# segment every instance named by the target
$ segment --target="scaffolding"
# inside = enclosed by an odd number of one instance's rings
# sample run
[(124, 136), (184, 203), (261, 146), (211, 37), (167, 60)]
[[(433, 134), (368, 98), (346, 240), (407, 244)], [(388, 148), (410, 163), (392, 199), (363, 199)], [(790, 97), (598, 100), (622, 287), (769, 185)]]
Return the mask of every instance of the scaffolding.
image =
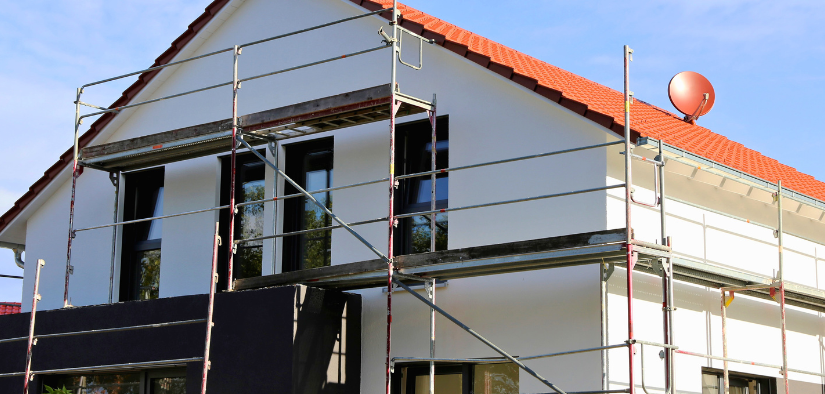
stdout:
[[(434, 393), (435, 363), (468, 362), (480, 364), (513, 363), (558, 394), (570, 394), (526, 365), (524, 361), (590, 352), (601, 353), (601, 390), (583, 393), (635, 393), (635, 344), (660, 347), (664, 361), (665, 393), (674, 394), (674, 355), (678, 354), (724, 360), (727, 391), (727, 362), (744, 362), (727, 357), (726, 334), (723, 328), (724, 358), (681, 350), (674, 342), (674, 279), (722, 288), (722, 317), (736, 290), (760, 297), (779, 295), (783, 352), (782, 372), (788, 394), (787, 371), (822, 376), (818, 373), (788, 369), (785, 336), (786, 289), (789, 304), (825, 311), (825, 292), (798, 285), (786, 286), (783, 273), (782, 183), (775, 194), (778, 211), (779, 275), (776, 280), (674, 257), (667, 233), (664, 142), (656, 142), (658, 154), (654, 160), (633, 153), (630, 126), (629, 64), (633, 51), (624, 46), (624, 138), (605, 143), (449, 168), (436, 168), (436, 96), (430, 102), (401, 92), (397, 83), (397, 63), (419, 70), (423, 67), (423, 46), (434, 42), (399, 26), (397, 4), (391, 7), (228, 48), (87, 84), (78, 89), (75, 104), (74, 153), (63, 307), (69, 307), (69, 283), (72, 272), (72, 242), (79, 232), (112, 227), (112, 242), (109, 290), (109, 303), (113, 301), (117, 229), (129, 224), (229, 209), (227, 291), (248, 289), (266, 285), (305, 283), (341, 289), (386, 286), (387, 303), (385, 376), (386, 394), (392, 393), (391, 377), (397, 361), (429, 362), (429, 393)], [(601, 344), (595, 347), (528, 356), (513, 356), (435, 304), (436, 280), (581, 265), (599, 263), (601, 286)], [(213, 244), (207, 317), (203, 319), (35, 336), (34, 327), (41, 260), (37, 267), (29, 336), (2, 341), (29, 340), (26, 371), (1, 376), (24, 376), (26, 389), (34, 374), (40, 374), (177, 365), (198, 360), (203, 363), (201, 392), (206, 394), (215, 297), (218, 280), (218, 246), (222, 243), (216, 222)], [(490, 245), (451, 251), (435, 251), (436, 214), (606, 191), (624, 188), (625, 228), (511, 243), (505, 247)], [(437, 209), (435, 200), (437, 174), (616, 146), (623, 145), (624, 183), (509, 200)], [(276, 165), (252, 146), (266, 144), (275, 155), (281, 140), (385, 120), (389, 121), (389, 170), (386, 178), (308, 192)], [(199, 323), (206, 323), (204, 356), (197, 358), (31, 372), (31, 349), (37, 338), (91, 334)], [(160, 216), (118, 222), (118, 196), (122, 172), (230, 151), (230, 204)], [(391, 49), (390, 80), (388, 84), (242, 116), (237, 113), (240, 83), (381, 50)], [(80, 148), (78, 131), (84, 119), (226, 86), (232, 86), (232, 118), (117, 142)], [(340, 228), (344, 229), (377, 255), (379, 259), (257, 278), (233, 279), (234, 253), (239, 244)], [(378, 29), (384, 43), (376, 47), (245, 78), (238, 78), (238, 64), (243, 48), (342, 23), (390, 12), (390, 34)], [(232, 52), (232, 81), (114, 108), (105, 108), (80, 101), (85, 88), (217, 55)], [(273, 235), (234, 240), (235, 217), (238, 207), (304, 197), (337, 223), (327, 227), (283, 233), (277, 231), (277, 216), (273, 215)], [(429, 307), (429, 357), (392, 356), (392, 296), (395, 288), (403, 289)], [(77, 179), (83, 167), (108, 172), (115, 190), (113, 223), (82, 228), (74, 228), (74, 208)], [(426, 113), (432, 130), (431, 170), (412, 174), (395, 175), (395, 130), (397, 117)], [(382, 183), (388, 185), (388, 216), (356, 222), (345, 222), (315, 198), (313, 194)], [(273, 198), (240, 203), (235, 202), (236, 155), (239, 148), (246, 148), (299, 193), (279, 196), (276, 180)], [(663, 343), (637, 339), (634, 331), (634, 270), (661, 276)], [(502, 356), (498, 358), (436, 358), (435, 313), (440, 314)], [(607, 344), (607, 281), (617, 265), (626, 269), (627, 315), (627, 339), (617, 344)], [(415, 216), (429, 216), (431, 253), (402, 256), (394, 255), (394, 230), (398, 220)], [(394, 212), (395, 187), (400, 180), (428, 176), (431, 182), (431, 210), (400, 215)], [(660, 216), (660, 236), (658, 244), (634, 239), (630, 209), (634, 204), (656, 210)], [(629, 366), (628, 389), (610, 389), (607, 373), (607, 350), (627, 348)], [(632, 167), (633, 159), (653, 166), (654, 202), (638, 202), (633, 194)], [(352, 227), (385, 221), (388, 233), (386, 254), (366, 240)], [(401, 60), (401, 39), (406, 34), (419, 41), (418, 65)], [(426, 296), (417, 293), (407, 283), (424, 282)], [(95, 108), (98, 112), (80, 115), (80, 106)], [(643, 351), (641, 358), (641, 386), (645, 393)]]

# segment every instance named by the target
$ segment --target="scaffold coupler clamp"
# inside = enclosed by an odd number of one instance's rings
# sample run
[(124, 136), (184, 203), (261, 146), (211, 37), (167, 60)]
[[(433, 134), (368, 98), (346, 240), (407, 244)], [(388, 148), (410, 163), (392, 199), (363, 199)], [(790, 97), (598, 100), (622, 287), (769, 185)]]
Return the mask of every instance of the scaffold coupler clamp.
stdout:
[(629, 339), (625, 341), (624, 341), (629, 347), (632, 351), (634, 355), (636, 354), (636, 350), (634, 345), (637, 343), (636, 339)]
[[(385, 38), (381, 41), (383, 42), (388, 46), (392, 45), (394, 43), (393, 42), (397, 41), (395, 38), (391, 37), (385, 32), (383, 30), (383, 26), (381, 26), (378, 31), (378, 34)], [(389, 23), (392, 24), (392, 22)]]

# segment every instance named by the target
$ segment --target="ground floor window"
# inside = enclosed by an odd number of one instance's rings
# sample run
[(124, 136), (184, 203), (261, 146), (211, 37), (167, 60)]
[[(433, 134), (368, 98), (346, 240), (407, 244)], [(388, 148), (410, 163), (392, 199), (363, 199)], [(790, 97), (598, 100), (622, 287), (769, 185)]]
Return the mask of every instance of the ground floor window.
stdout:
[[(519, 369), (514, 363), (501, 363), (499, 364), (461, 364), (437, 365), (435, 369), (435, 377), (434, 384), (435, 392), (461, 394), (519, 394)], [(430, 377), (429, 372), (429, 364), (414, 363), (416, 364), (400, 364), (396, 366), (396, 371), (393, 379), (393, 394), (420, 394), (429, 392)]]
[[(776, 394), (776, 379), (758, 375), (747, 374), (735, 372), (729, 372), (729, 384), (730, 394)], [(724, 394), (723, 370), (707, 368), (702, 368), (702, 394)]]
[(75, 394), (186, 394), (186, 381), (184, 368), (147, 371), (122, 373), (98, 374), (59, 375), (48, 375), (43, 377), (43, 393), (47, 393), (51, 390), (66, 389)]

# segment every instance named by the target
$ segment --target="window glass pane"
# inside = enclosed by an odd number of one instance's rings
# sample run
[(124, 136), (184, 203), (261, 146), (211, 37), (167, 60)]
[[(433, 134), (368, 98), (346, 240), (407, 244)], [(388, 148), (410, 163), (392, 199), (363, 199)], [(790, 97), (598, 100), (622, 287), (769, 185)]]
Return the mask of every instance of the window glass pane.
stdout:
[[(434, 387), (436, 393), (454, 393), (458, 394), (462, 393), (462, 374), (441, 374), (435, 376), (435, 382)], [(424, 393), (429, 393), (429, 375), (419, 375), (415, 377), (415, 394)]]
[[(417, 216), (410, 218), (411, 227), (410, 230), (412, 238), (412, 247), (410, 253), (425, 253), (430, 251), (431, 241), (431, 236), (430, 215), (424, 216)], [(436, 250), (447, 250), (448, 221), (447, 213), (436, 214)]]
[[(153, 204), (154, 208), (151, 217), (161, 216), (163, 213), (163, 203), (164, 187), (160, 187), (160, 188), (156, 190), (153, 196)], [(153, 220), (151, 223), (146, 240), (162, 239), (162, 220)]]
[(306, 191), (313, 191), (327, 188), (327, 179), (328, 171), (321, 169), (322, 170), (309, 171), (306, 175)]
[(85, 375), (65, 376), (58, 375), (46, 376), (44, 379), (44, 384), (56, 389), (65, 387), (75, 394), (140, 394), (140, 373), (134, 374)]
[(519, 371), (517, 366), (511, 363), (501, 364), (475, 365), (474, 368), (473, 389), (475, 394), (519, 394)]
[[(431, 200), (431, 178), (421, 178), (418, 182), (418, 192), (414, 203), (429, 203)], [(436, 181), (436, 201), (448, 199), (448, 187), (449, 177), (438, 177)]]
[[(316, 268), (330, 265), (331, 257), (331, 230), (308, 233), (300, 236), (303, 259), (301, 269)], [(305, 165), (305, 174), (304, 179), (307, 191), (312, 191), (324, 189), (331, 187), (332, 181), (332, 154), (328, 151), (307, 154)], [(301, 229), (316, 229), (331, 226), (331, 218), (326, 215), (323, 210), (310, 200), (304, 198), (304, 211), (302, 217)], [(331, 193), (327, 192), (313, 193), (315, 199), (329, 209), (332, 209), (332, 202)]]
[(158, 378), (152, 379), (151, 388), (151, 394), (186, 394), (186, 377), (168, 377), (166, 378)]
[(138, 261), (139, 299), (143, 300), (148, 299), (156, 299), (159, 295), (159, 279), (161, 251), (158, 249), (154, 250), (142, 251), (136, 253), (136, 261)]
[[(238, 203), (260, 200), (264, 199), (265, 188), (264, 173), (264, 166), (262, 162), (257, 161), (249, 163), (242, 164), (240, 171)], [(255, 277), (262, 275), (262, 249), (263, 241), (255, 241), (239, 244), (235, 259), (236, 269), (235, 278), (241, 278)], [(263, 236), (264, 216), (264, 203), (242, 206), (236, 217), (236, 225), (239, 226), (238, 233), (241, 239), (253, 238)]]

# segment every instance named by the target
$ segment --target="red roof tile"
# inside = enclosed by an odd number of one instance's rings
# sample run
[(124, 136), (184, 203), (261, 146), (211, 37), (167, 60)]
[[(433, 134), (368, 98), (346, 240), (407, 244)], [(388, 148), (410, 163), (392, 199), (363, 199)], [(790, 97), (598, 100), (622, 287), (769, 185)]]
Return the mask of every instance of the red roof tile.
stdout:
[(14, 303), (0, 302), (0, 315), (7, 315), (16, 314), (20, 313), (21, 307), (21, 303)]
[[(441, 20), (400, 3), (401, 25), (428, 38), (436, 39), (437, 43), (554, 101), (622, 135), (624, 125), (623, 100), (622, 93), (564, 70)], [(706, 128), (683, 121), (680, 116), (636, 99), (631, 108), (631, 129), (634, 136), (648, 136), (774, 183), (781, 178), (784, 187), (821, 200), (825, 200), (825, 183), (746, 147)], [(392, 0), (349, 0), (368, 9), (391, 8)], [(391, 18), (386, 12), (384, 18)]]
[[(405, 5), (398, 4), (402, 17), (402, 26), (436, 41), (440, 45), (500, 74), (622, 135), (623, 131), (623, 99), (621, 93), (485, 38)], [(649, 136), (772, 182), (781, 179), (785, 187), (821, 200), (825, 200), (825, 183), (730, 140), (703, 127), (686, 123), (673, 113), (643, 102), (637, 99), (632, 106), (632, 135), (637, 136)], [(29, 189), (0, 219), (0, 232), (73, 160), (71, 147)], [(152, 66), (167, 64), (230, 0), (214, 0), (206, 7), (205, 12), (189, 25), (187, 30), (173, 42), (170, 47), (156, 59)], [(159, 71), (140, 74), (135, 83), (126, 89), (110, 108), (125, 105), (143, 89)], [(98, 118), (80, 138), (80, 147), (85, 147), (117, 114), (109, 113)], [(392, 0), (349, 0), (371, 10), (390, 8)]]

